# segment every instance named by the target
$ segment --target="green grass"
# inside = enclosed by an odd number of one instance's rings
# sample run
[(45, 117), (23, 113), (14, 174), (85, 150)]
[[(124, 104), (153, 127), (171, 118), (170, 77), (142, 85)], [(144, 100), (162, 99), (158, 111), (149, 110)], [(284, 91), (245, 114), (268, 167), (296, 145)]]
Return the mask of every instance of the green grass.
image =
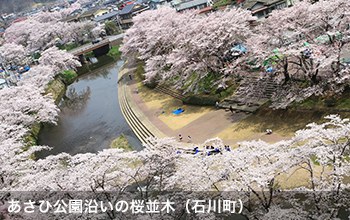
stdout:
[(120, 59), (122, 53), (119, 51), (119, 46), (112, 46), (110, 49), (110, 50), (107, 55), (111, 57), (116, 60)]
[(131, 151), (133, 150), (127, 139), (124, 134), (121, 134), (120, 136), (112, 141), (110, 145), (111, 148), (122, 149), (126, 151)]
[(230, 5), (234, 2), (231, 0), (220, 0), (218, 1), (213, 4), (213, 8), (215, 9), (225, 6)]
[(33, 146), (37, 144), (37, 138), (40, 132), (41, 128), (41, 123), (36, 122), (30, 126), (29, 130), (25, 136), (24, 137), (24, 145), (22, 149), (24, 150), (28, 150), (31, 146)]
[(95, 57), (94, 53), (92, 52), (94, 51), (91, 51), (83, 55), (87, 58), (90, 57)]
[(338, 110), (346, 111), (350, 111), (350, 92), (346, 91), (340, 96), (335, 96), (324, 98), (326, 97), (319, 97), (313, 96), (301, 102), (292, 104), (294, 105), (291, 106), (296, 109), (311, 109), (318, 110), (316, 109), (322, 110), (326, 109), (335, 111)]
[(97, 57), (98, 61), (97, 63), (91, 64), (89, 65), (85, 64), (78, 68), (77, 69), (77, 74), (80, 75), (84, 74), (97, 69), (111, 63), (115, 62), (115, 59), (112, 57), (107, 55), (103, 55), (99, 57)]
[(60, 76), (66, 85), (68, 85), (74, 82), (74, 81), (78, 76), (78, 74), (73, 70), (66, 70), (62, 72), (61, 71)]
[(213, 85), (218, 79), (217, 75), (213, 73), (208, 73), (206, 76), (199, 81), (198, 85), (200, 89), (199, 88), (199, 92), (213, 94), (215, 94), (216, 88), (217, 87), (213, 87)]
[(324, 102), (322, 101), (320, 97), (313, 97), (315, 96), (311, 97), (303, 101), (298, 103), (294, 103), (294, 105), (293, 106), (297, 108), (300, 107), (308, 109), (312, 109), (318, 106), (320, 106), (318, 107), (324, 106)]
[(336, 107), (339, 109), (349, 109), (350, 111), (350, 98), (342, 98), (338, 100)]
[(223, 99), (228, 97), (232, 95), (233, 95), (233, 94), (237, 88), (237, 85), (234, 84), (230, 86), (225, 90), (221, 92), (220, 93), (220, 99)]
[(141, 81), (145, 80), (145, 75), (144, 64), (145, 63), (141, 62), (137, 64), (137, 67), (135, 73), (138, 80)]
[(316, 155), (312, 155), (311, 158), (310, 158), (314, 165), (318, 165), (319, 167), (320, 163), (318, 161), (318, 159)]
[[(191, 83), (192, 85), (197, 78), (198, 76), (199, 75), (195, 72), (193, 72), (183, 85), (181, 89), (184, 90), (186, 90), (190, 87)], [(175, 83), (176, 85), (176, 83), (180, 78), (179, 76), (177, 77), (172, 80), (174, 85)]]
[(78, 47), (79, 47), (79, 44), (75, 43), (66, 43), (68, 44), (60, 45), (59, 48), (60, 49), (64, 50), (69, 51)]

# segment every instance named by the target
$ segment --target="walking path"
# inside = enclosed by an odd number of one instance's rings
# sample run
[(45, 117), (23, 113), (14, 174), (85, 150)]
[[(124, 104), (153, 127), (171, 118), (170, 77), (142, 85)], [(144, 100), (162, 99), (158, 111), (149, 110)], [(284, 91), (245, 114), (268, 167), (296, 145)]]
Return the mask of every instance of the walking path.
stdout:
[[(284, 116), (279, 115), (275, 112), (270, 112), (270, 115), (263, 113), (259, 114), (233, 113), (221, 109), (219, 110), (212, 107), (199, 107), (183, 105), (182, 102), (177, 99), (156, 91), (150, 90), (143, 86), (134, 79), (133, 72), (135, 68), (129, 69), (125, 68), (119, 73), (118, 88), (119, 102), (124, 116), (132, 129), (142, 143), (152, 148), (152, 142), (147, 139), (153, 137), (163, 138), (164, 137), (177, 137), (181, 133), (183, 138), (181, 147), (179, 149), (191, 149), (198, 143), (204, 143), (208, 138), (218, 137), (222, 139), (225, 144), (235, 147), (237, 143), (243, 141), (260, 139), (269, 142), (276, 142), (289, 137), (295, 129), (289, 130), (290, 124), (286, 121), (281, 120)], [(309, 181), (305, 169), (295, 168), (277, 178), (281, 187), (288, 189), (296, 187), (308, 185)], [(170, 111), (177, 107), (185, 108), (185, 112), (180, 115), (173, 115)], [(267, 127), (272, 127), (277, 124), (274, 134), (266, 135), (263, 130)], [(304, 121), (294, 117), (294, 123), (302, 127)], [(187, 138), (188, 134), (192, 137), (189, 142)], [(315, 167), (317, 173), (320, 167)], [(132, 80), (128, 77), (130, 73)]]
[[(119, 74), (118, 86), (119, 98), (122, 111), (130, 126), (143, 144), (151, 143), (146, 140), (150, 137), (156, 137), (160, 138), (167, 137), (172, 137), (179, 138), (180, 133), (183, 138), (182, 141), (185, 146), (192, 148), (194, 143), (202, 143), (211, 138), (218, 137), (224, 140), (225, 144), (233, 146), (238, 142), (246, 140), (261, 139), (270, 142), (275, 142), (286, 138), (276, 133), (269, 135), (265, 135), (264, 130), (258, 132), (244, 128), (243, 132), (238, 132), (241, 120), (247, 118), (250, 114), (241, 112), (232, 114), (231, 112), (223, 109), (217, 109), (213, 107), (203, 107), (183, 105), (181, 101), (163, 93), (148, 89), (135, 79), (133, 73), (136, 68), (126, 68), (127, 62), (123, 69)], [(182, 107), (186, 111), (179, 115), (172, 114), (172, 110)], [(130, 73), (132, 79), (128, 78)]]

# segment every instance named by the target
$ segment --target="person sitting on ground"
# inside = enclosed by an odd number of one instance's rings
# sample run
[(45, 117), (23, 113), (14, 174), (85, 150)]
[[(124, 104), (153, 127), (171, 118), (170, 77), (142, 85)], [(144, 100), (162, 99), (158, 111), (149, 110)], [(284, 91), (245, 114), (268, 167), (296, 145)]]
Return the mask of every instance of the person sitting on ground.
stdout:
[(200, 152), (198, 148), (199, 147), (195, 147), (195, 153), (193, 154), (196, 154)]
[(181, 134), (179, 134), (179, 140), (182, 141), (182, 139), (183, 139)]

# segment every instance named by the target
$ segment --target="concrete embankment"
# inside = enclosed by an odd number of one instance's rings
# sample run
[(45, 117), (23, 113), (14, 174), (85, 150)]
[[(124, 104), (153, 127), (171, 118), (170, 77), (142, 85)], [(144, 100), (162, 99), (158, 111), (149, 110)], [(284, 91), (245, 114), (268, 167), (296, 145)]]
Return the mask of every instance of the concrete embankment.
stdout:
[(143, 145), (147, 145), (149, 147), (153, 146), (152, 138), (161, 138), (166, 136), (154, 126), (143, 113), (133, 101), (130, 89), (127, 85), (128, 81), (128, 77), (126, 77), (134, 71), (134, 68), (128, 68), (127, 65), (127, 60), (119, 72), (118, 81), (118, 97), (121, 110), (123, 115), (130, 127), (131, 127), (135, 134)]
[[(45, 90), (46, 94), (51, 94), (54, 101), (57, 106), (59, 103), (62, 99), (66, 91), (67, 86), (60, 77), (56, 77), (55, 79), (50, 82)], [(30, 128), (27, 135), (24, 138), (24, 146), (25, 148), (29, 148), (29, 147), (37, 144), (38, 138), (42, 125), (42, 123), (36, 122), (30, 127)]]

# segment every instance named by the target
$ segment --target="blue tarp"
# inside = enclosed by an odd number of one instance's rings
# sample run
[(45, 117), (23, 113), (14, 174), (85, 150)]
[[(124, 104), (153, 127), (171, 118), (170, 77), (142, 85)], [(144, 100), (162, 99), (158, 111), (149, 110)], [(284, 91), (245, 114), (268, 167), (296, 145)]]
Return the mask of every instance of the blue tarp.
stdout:
[(266, 72), (271, 73), (275, 70), (271, 67), (268, 67), (266, 70)]
[(242, 53), (246, 53), (247, 52), (247, 48), (243, 45), (242, 44), (238, 44), (230, 49), (232, 50), (230, 51), (234, 52), (234, 51)]
[(23, 73), (29, 71), (30, 70), (30, 66), (27, 65), (23, 67), (20, 67), (18, 71), (19, 73)]
[(183, 111), (184, 113), (184, 109), (180, 108), (177, 109), (171, 112), (174, 113), (172, 114), (178, 115), (182, 113)]

